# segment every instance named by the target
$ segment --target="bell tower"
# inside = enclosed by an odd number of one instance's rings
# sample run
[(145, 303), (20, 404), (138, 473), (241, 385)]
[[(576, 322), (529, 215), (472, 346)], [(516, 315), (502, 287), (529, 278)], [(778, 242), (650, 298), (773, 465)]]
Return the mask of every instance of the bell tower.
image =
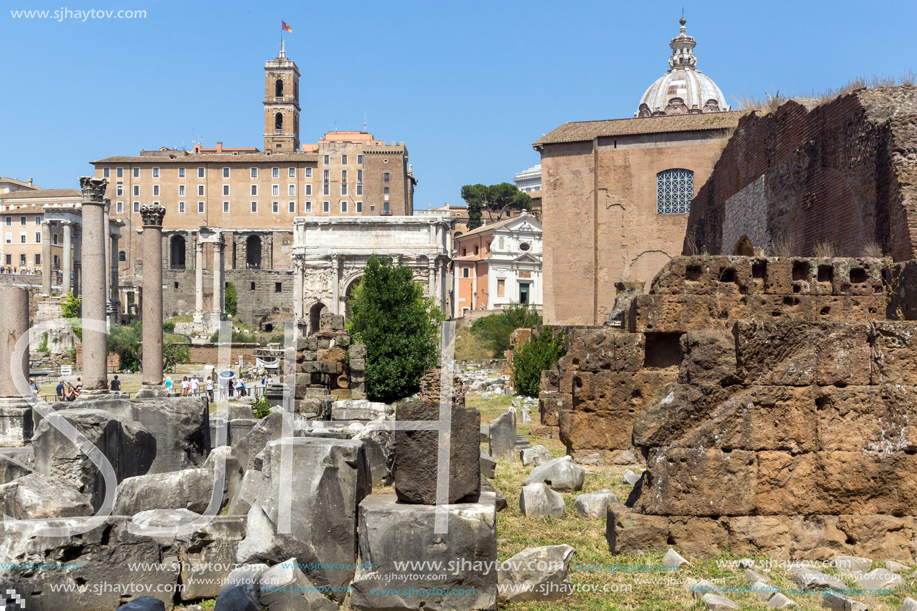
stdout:
[(284, 45), (282, 41), (279, 56), (266, 62), (265, 66), (264, 131), (264, 150), (269, 153), (298, 151), (300, 147), (299, 132), (299, 80), (300, 74), (295, 62), (285, 57)]

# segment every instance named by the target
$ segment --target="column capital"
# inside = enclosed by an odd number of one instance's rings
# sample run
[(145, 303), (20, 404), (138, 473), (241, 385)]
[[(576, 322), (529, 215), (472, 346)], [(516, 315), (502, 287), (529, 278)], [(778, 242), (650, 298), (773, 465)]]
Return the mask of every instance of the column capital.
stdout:
[(102, 203), (103, 203), (104, 208), (103, 209), (105, 214), (109, 214), (111, 205), (111, 199), (106, 197), (107, 198), (104, 198)]
[(83, 204), (103, 204), (103, 199), (108, 180), (104, 178), (100, 178), (89, 176), (84, 176), (79, 178), (81, 188)]
[(196, 252), (201, 253), (203, 250), (203, 243), (199, 238), (195, 243), (195, 248)]
[(156, 204), (152, 204), (150, 205), (142, 205), (140, 208), (140, 212), (144, 226), (155, 227), (161, 228), (166, 211), (166, 210), (163, 206)]

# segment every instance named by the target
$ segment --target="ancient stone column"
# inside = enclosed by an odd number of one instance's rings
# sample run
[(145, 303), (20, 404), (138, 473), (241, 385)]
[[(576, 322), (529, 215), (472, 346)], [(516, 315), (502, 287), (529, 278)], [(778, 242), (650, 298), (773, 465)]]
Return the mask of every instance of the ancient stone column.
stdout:
[(213, 244), (213, 290), (212, 319), (214, 323), (218, 323), (222, 320), (223, 300), (224, 274), (223, 267), (223, 239), (221, 233), (217, 233), (216, 240)]
[(162, 286), (162, 224), (166, 209), (160, 205), (143, 205), (140, 209), (143, 225), (142, 247), (143, 259), (143, 310), (142, 314), (143, 326), (143, 368), (142, 385), (147, 386), (160, 386), (163, 382), (163, 332), (162, 323), (163, 319)]
[(194, 313), (195, 322), (201, 322), (203, 319), (203, 244), (201, 240), (200, 232), (198, 232), (195, 244), (195, 315)]
[(340, 277), (340, 258), (336, 255), (332, 255), (333, 290), (333, 305), (332, 312), (336, 315), (340, 313), (339, 309)]
[(435, 261), (428, 263), (428, 284), (429, 296), (435, 299), (436, 293), (435, 289), (436, 281), (436, 266)]
[(83, 285), (82, 308), (83, 331), (82, 335), (83, 357), (83, 391), (95, 391), (94, 394), (102, 394), (107, 391), (107, 333), (97, 326), (106, 322), (106, 250), (107, 234), (105, 226), (105, 212), (106, 204), (103, 198), (107, 182), (104, 178), (80, 177), (82, 192), (83, 239), (85, 248), (82, 254), (86, 264), (85, 281)]
[[(119, 294), (119, 262), (118, 258), (119, 248), (119, 232), (112, 232), (110, 239), (111, 248), (110, 265), (110, 297), (112, 301), (120, 301)], [(114, 227), (119, 227), (124, 225), (123, 221), (116, 219), (111, 219), (110, 224)]]
[(72, 291), (76, 297), (81, 294), (81, 288), (80, 284), (81, 278), (81, 257), (82, 239), (81, 226), (77, 225), (73, 229), (74, 246), (73, 251), (73, 272)]
[(71, 289), (72, 255), (72, 227), (73, 223), (70, 221), (62, 221), (63, 233), (62, 277), (61, 296), (65, 296)]
[(298, 325), (302, 323), (304, 316), (304, 306), (303, 302), (304, 296), (304, 273), (303, 262), (306, 255), (297, 253), (292, 255), (294, 269), (293, 273), (294, 279), (293, 300), (294, 298), (294, 323)]
[(104, 293), (106, 297), (106, 314), (107, 312), (107, 300), (110, 293), (110, 254), (111, 250), (110, 237), (110, 212), (111, 202), (109, 198), (104, 198), (104, 214), (103, 218), (104, 226), (104, 247), (105, 249), (103, 254), (104, 258)]
[(29, 309), (28, 290), (0, 285), (0, 336), (0, 352), (4, 357), (0, 366), (0, 397), (18, 397), (22, 396), (14, 384), (13, 371), (20, 372), (27, 380), (29, 371), (29, 352), (27, 346), (20, 360), (12, 363), (12, 355), (14, 346), (21, 336), (29, 332)]
[(41, 227), (42, 254), (41, 252), (42, 265), (41, 269), (42, 273), (42, 294), (47, 295), (51, 295), (52, 277), (52, 262), (51, 247), (52, 243), (51, 232), (51, 222), (47, 220), (42, 220)]

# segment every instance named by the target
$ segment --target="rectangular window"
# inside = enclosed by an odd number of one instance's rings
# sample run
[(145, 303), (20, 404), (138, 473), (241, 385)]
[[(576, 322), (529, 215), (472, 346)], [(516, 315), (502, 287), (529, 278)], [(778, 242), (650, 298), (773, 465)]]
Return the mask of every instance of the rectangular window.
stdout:
[(341, 203), (341, 212), (343, 213), (347, 213), (348, 209), (348, 204), (346, 200), (342, 200)]
[(41, 232), (35, 232), (35, 242), (36, 244), (40, 244), (41, 242)]
[(385, 172), (384, 175), (384, 181), (386, 182), (390, 181), (390, 174), (389, 172)]
[(342, 170), (342, 182), (346, 182), (348, 177), (347, 170)]
[(116, 188), (116, 195), (120, 197), (121, 196), (123, 196), (123, 185), (118, 184)]
[(306, 173), (306, 177), (312, 177), (312, 169), (311, 167), (307, 167), (306, 169), (305, 167)]
[(272, 170), (272, 177), (274, 178), (278, 178), (279, 176), (279, 168), (277, 167), (273, 167)]
[(223, 196), (229, 196), (230, 194), (230, 185), (223, 185)]
[(139, 197), (140, 195), (140, 187), (136, 185), (134, 186), (133, 187), (133, 194), (135, 197)]
[(279, 213), (279, 202), (275, 201), (273, 202), (272, 203), (272, 212), (275, 213)]
[(356, 195), (360, 196), (363, 195), (363, 185), (361, 184), (357, 184), (356, 187)]
[(26, 244), (27, 242), (27, 234), (25, 233), (21, 233), (20, 236), (20, 243), (22, 244)]
[(157, 167), (153, 167), (152, 170), (152, 174), (154, 178), (158, 178), (159, 176), (159, 168)]
[(103, 168), (103, 177), (107, 178), (110, 177), (110, 169), (108, 168)]
[(205, 176), (205, 168), (203, 167), (199, 167), (198, 170), (198, 177), (200, 178), (204, 178)]
[(118, 167), (116, 170), (116, 174), (117, 178), (123, 178), (123, 167)]
[(251, 212), (253, 213), (257, 213), (257, 203), (256, 201), (252, 201), (251, 204)]
[(288, 204), (288, 208), (290, 213), (295, 213), (296, 210), (295, 201), (289, 201)]
[(330, 202), (326, 201), (324, 202), (323, 203), (323, 212), (325, 213), (329, 213), (330, 211)]
[(138, 167), (134, 167), (133, 170), (133, 177), (135, 178), (139, 178), (140, 176), (140, 168)]
[(342, 162), (341, 160), (342, 165), (347, 165), (348, 161), (348, 156), (345, 154), (343, 154), (342, 157)]
[(37, 216), (33, 218), (36, 226), (40, 226), (42, 218), (41, 216)]
[(181, 201), (179, 203), (179, 213), (185, 213), (185, 202)]
[(258, 192), (257, 185), (251, 185), (251, 195), (253, 196), (257, 196)]
[(330, 161), (329, 160), (329, 155), (324, 155), (324, 163), (325, 165), (329, 165)]
[(497, 279), (497, 297), (501, 298), (505, 297), (505, 279)]
[(291, 185), (288, 185), (288, 195), (290, 196), (294, 196), (295, 194), (295, 185)]
[(12, 233), (7, 232), (5, 238), (5, 242), (8, 244), (12, 244)]
[(273, 186), (272, 184), (272, 196), (278, 196), (279, 194), (279, 185), (274, 184)]
[(312, 195), (312, 186), (311, 184), (307, 184), (306, 186), (305, 184), (305, 195), (310, 196)]
[(250, 285), (250, 290), (254, 291), (255, 289), (255, 282), (251, 282)]
[(8, 265), (12, 265), (12, 255), (10, 254), (6, 254), (5, 257), (5, 264)]
[(357, 182), (360, 183), (363, 181), (363, 171), (362, 169), (358, 169), (357, 172)]
[(257, 178), (258, 176), (258, 170), (256, 167), (252, 167), (251, 170), (251, 177), (253, 178)]
[(275, 293), (281, 293), (282, 291), (282, 283), (280, 282), (275, 282)]
[(158, 185), (154, 185), (153, 188), (153, 195), (155, 196), (159, 196), (160, 194), (160, 186)]
[(180, 185), (179, 188), (179, 196), (185, 196), (185, 187), (184, 185)]
[(55, 233), (53, 234), (52, 235), (52, 243), (56, 245), (58, 244), (59, 236), (59, 234)]
[(311, 201), (307, 201), (306, 203), (305, 201), (305, 212), (307, 213), (311, 213), (312, 211), (312, 203)]
[(140, 209), (140, 202), (135, 201), (134, 203), (133, 201), (133, 209), (134, 213), (139, 213)]
[[(20, 266), (25, 266), (27, 262), (27, 258), (25, 254), (20, 254)], [(41, 263), (41, 259), (40, 254), (35, 255), (37, 258), (36, 265), (40, 265)]]
[(384, 194), (387, 195), (389, 194), (389, 187), (385, 187), (384, 190)]
[(342, 184), (341, 187), (341, 195), (345, 195), (344, 196), (348, 195), (348, 185), (346, 184)]
[(12, 224), (12, 217), (10, 216), (6, 216), (6, 220), (5, 222), (7, 226), (11, 226)]
[(362, 201), (357, 201), (356, 204), (356, 212), (358, 213), (362, 213)]
[(223, 178), (229, 178), (230, 176), (230, 168), (228, 167), (223, 167), (222, 172)]
[(204, 213), (205, 209), (204, 208), (205, 204), (203, 201), (199, 201), (198, 204), (198, 212), (200, 213)]
[(323, 175), (323, 181), (327, 183), (330, 179), (330, 170), (324, 170)]
[(116, 209), (119, 214), (123, 213), (123, 202), (118, 200)]
[(186, 168), (182, 167), (178, 169), (178, 174), (179, 178), (184, 178), (185, 176), (185, 169)]
[(468, 267), (463, 267), (462, 270), (462, 277), (465, 278), (469, 278), (470, 276), (470, 268)]
[(326, 182), (323, 186), (323, 194), (325, 195), (329, 195), (330, 193), (330, 185), (327, 183)]
[(20, 225), (25, 226), (27, 223), (27, 217), (23, 216), (21, 216), (20, 219)]
[(288, 170), (288, 176), (291, 177), (295, 177), (296, 175), (296, 170), (294, 167), (290, 167)]
[(204, 185), (199, 185), (198, 188), (198, 194), (199, 196), (203, 196), (205, 194), (204, 191), (205, 188)]
[(226, 201), (224, 201), (223, 204), (223, 213), (229, 213), (230, 209), (230, 202)]
[(357, 163), (358, 165), (362, 165), (364, 161), (363, 160), (363, 155), (361, 154), (357, 156)]

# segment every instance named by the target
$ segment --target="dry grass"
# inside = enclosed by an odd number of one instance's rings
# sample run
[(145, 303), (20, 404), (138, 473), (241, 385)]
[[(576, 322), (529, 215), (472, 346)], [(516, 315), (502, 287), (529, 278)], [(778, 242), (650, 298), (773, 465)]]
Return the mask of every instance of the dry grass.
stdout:
[(741, 109), (756, 111), (758, 114), (765, 115), (775, 110), (788, 99), (778, 91), (775, 95), (766, 93), (762, 96), (758, 96), (751, 94), (745, 94), (733, 99)]
[(874, 258), (882, 258), (885, 256), (881, 247), (875, 242), (870, 242), (864, 246), (861, 252), (861, 256), (865, 257)]
[(781, 257), (788, 257), (792, 256), (792, 244), (789, 238), (785, 234), (772, 239), (772, 251), (774, 256)]
[(819, 241), (814, 248), (814, 257), (824, 259), (829, 258), (833, 258), (836, 256), (833, 244), (826, 241)]

